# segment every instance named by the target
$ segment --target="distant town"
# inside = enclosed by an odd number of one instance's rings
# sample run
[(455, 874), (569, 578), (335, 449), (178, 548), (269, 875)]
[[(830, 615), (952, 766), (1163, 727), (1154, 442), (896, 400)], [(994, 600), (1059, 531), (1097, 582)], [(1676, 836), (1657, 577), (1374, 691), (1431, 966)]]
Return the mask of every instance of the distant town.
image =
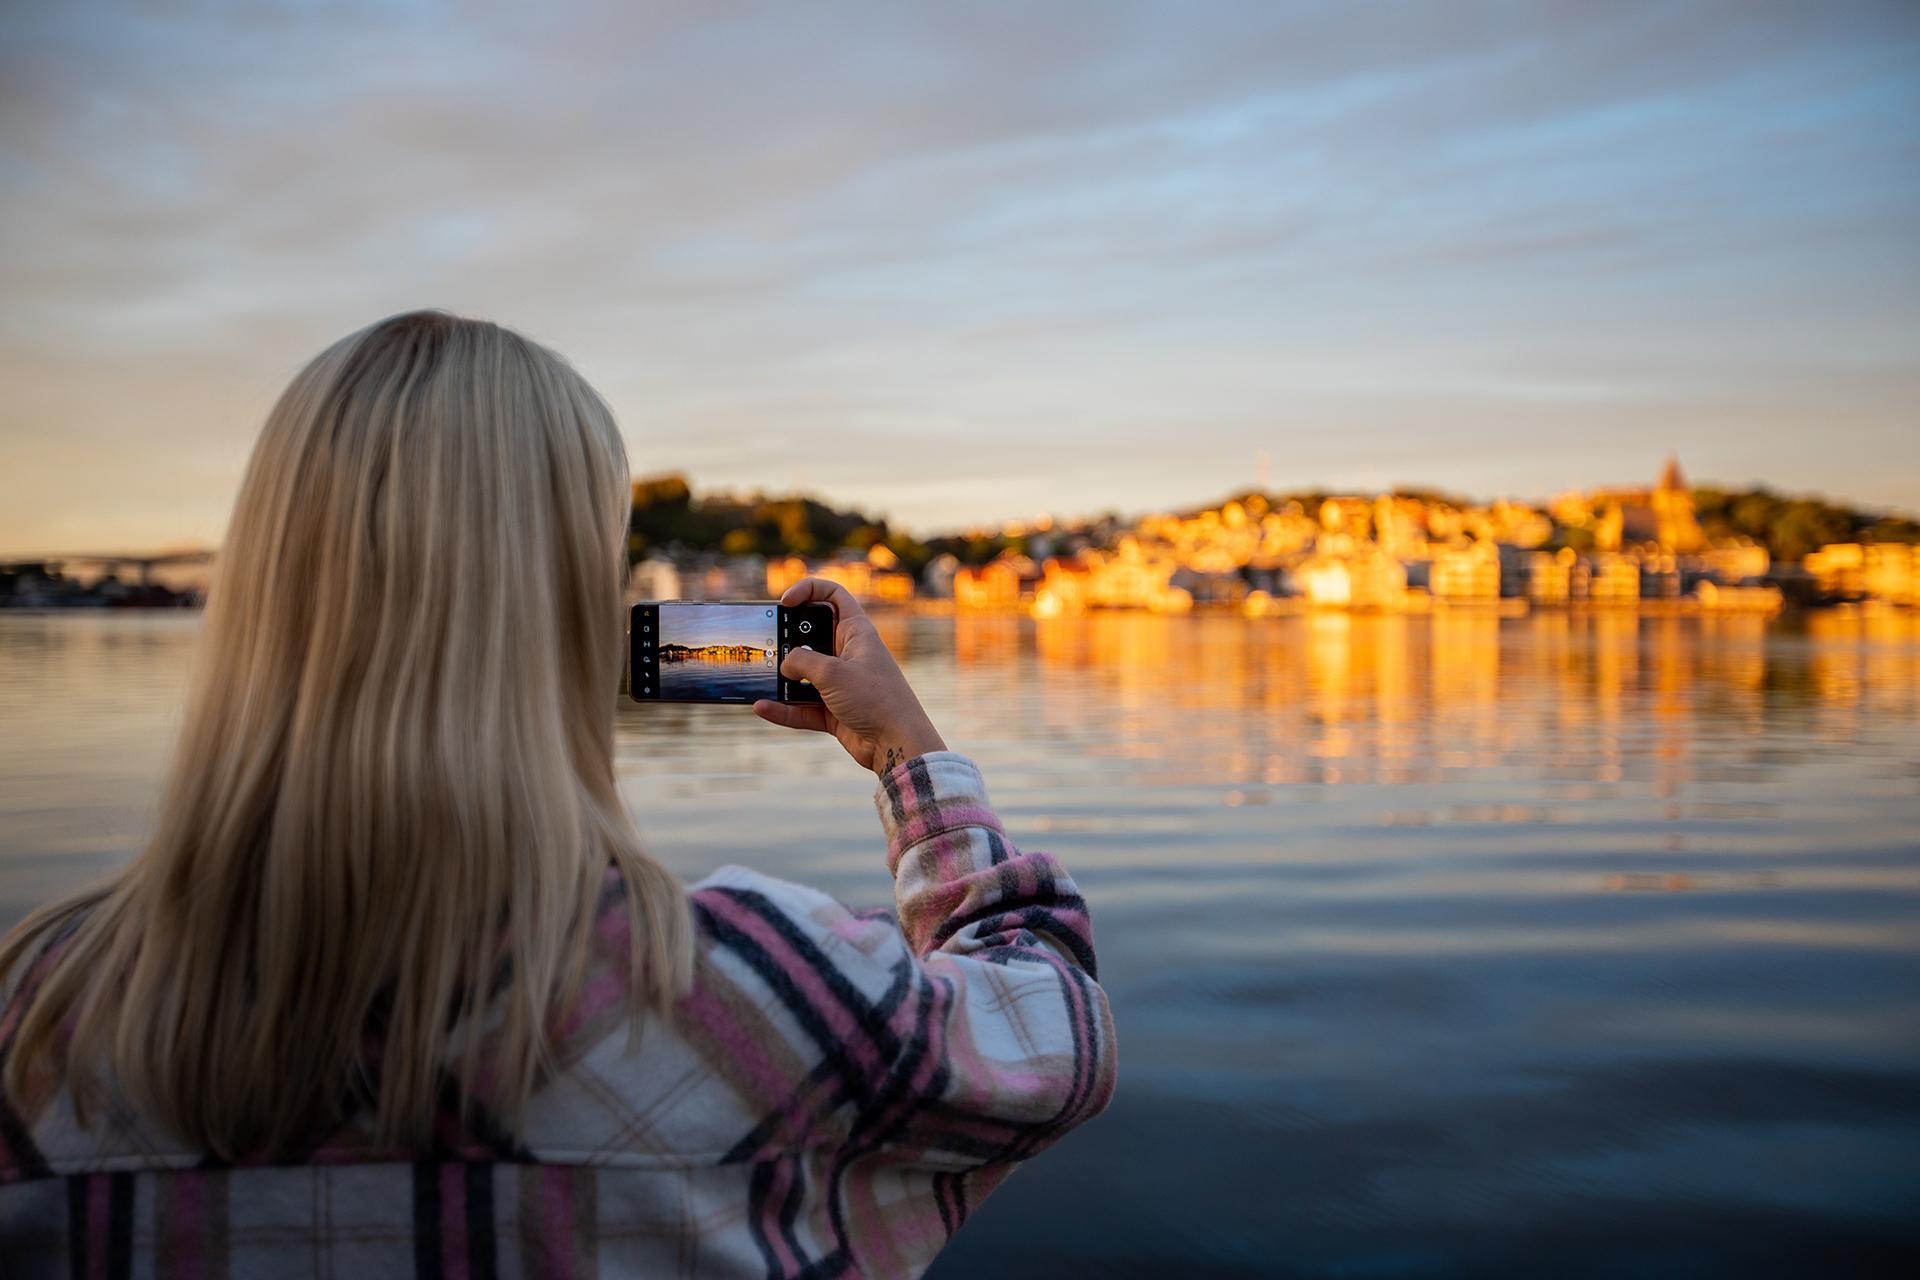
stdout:
[[(1247, 491), (1195, 511), (1057, 521), (1047, 516), (920, 539), (812, 498), (696, 493), (683, 475), (636, 480), (628, 543), (632, 599), (730, 599), (775, 596), (804, 575), (829, 577), (872, 605), (1028, 612), (1046, 618), (1097, 609), (1152, 610), (1233, 609), (1254, 617), (1310, 610), (1414, 613), (1463, 608), (1511, 613), (1564, 608), (1773, 614), (1793, 608), (1920, 608), (1920, 523), (1814, 498), (1690, 485), (1671, 457), (1651, 485), (1569, 491), (1543, 503), (1469, 500), (1416, 489), (1373, 494)], [(167, 607), (199, 604), (213, 566), (210, 552), (163, 555), (101, 554), (0, 563), (0, 608)]]
[(899, 535), (878, 521), (801, 498), (696, 497), (683, 476), (637, 481), (629, 542), (632, 597), (716, 599), (778, 594), (803, 575), (830, 577), (870, 604), (1029, 612), (1042, 618), (1105, 608), (1180, 612), (1227, 607), (1256, 617), (1311, 609), (1394, 613), (1471, 608), (1511, 613), (1556, 607), (1771, 614), (1794, 608), (1920, 606), (1920, 523), (1810, 498), (1692, 486), (1671, 457), (1652, 484), (1565, 492), (1546, 503), (1476, 502), (1421, 490), (1370, 494), (1245, 492), (1203, 509), (1126, 519), (1113, 515), (1070, 522), (1043, 517), (922, 540)]
[(677, 644), (662, 644), (658, 651), (659, 660), (665, 662), (703, 661), (731, 663), (756, 663), (765, 659), (769, 652), (764, 648), (742, 645), (723, 645), (689, 646)]

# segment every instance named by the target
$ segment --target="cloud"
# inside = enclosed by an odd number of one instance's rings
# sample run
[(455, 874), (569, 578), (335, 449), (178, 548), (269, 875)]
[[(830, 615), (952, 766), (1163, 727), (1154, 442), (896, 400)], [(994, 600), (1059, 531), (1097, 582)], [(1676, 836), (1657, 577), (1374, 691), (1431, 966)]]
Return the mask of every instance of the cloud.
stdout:
[[(446, 305), (494, 316), (562, 348), (610, 394), (639, 455), (719, 484), (810, 484), (935, 524), (1032, 510), (1154, 506), (1232, 487), (1263, 447), (1337, 477), (1365, 474), (1412, 439), (1489, 467), (1459, 488), (1548, 491), (1600, 477), (1564, 474), (1565, 449), (1604, 432), (1619, 479), (1677, 443), (1701, 476), (1739, 476), (1760, 463), (1844, 493), (1911, 506), (1920, 466), (1899, 430), (1917, 415), (1907, 369), (1919, 354), (1920, 20), (1907, 5), (1571, 4), (1384, 9), (1339, 5), (1137, 4), (1079, 7), (438, 6), (35, 5), (14, 16), (0, 66), (0, 372), (20, 393), (0, 413), (0, 448), (32, 469), (33, 498), (0, 518), (0, 545), (91, 527), (135, 480), (171, 475), (175, 457), (240, 455), (273, 386), (340, 332), (410, 305)], [(119, 462), (60, 458), (64, 438), (120, 441)], [(221, 480), (195, 474), (209, 524), (229, 501), (238, 463)], [(1754, 439), (1721, 429), (1758, 399), (1808, 415), (1756, 414)], [(973, 491), (925, 477), (939, 456), (945, 475), (994, 475)]]

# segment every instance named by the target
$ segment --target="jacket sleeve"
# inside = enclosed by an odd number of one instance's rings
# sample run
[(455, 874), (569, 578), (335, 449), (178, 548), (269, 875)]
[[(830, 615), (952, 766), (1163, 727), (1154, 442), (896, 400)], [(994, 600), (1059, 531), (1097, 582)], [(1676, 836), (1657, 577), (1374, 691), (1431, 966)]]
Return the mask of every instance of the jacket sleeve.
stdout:
[(898, 1002), (888, 1001), (893, 1061), (863, 1117), (867, 1134), (924, 1169), (959, 1170), (1011, 1165), (1042, 1150), (1068, 1129), (1106, 1108), (1116, 1079), (1114, 1035), (1107, 997), (1098, 983), (1091, 924), (1085, 903), (1065, 869), (1050, 855), (1015, 848), (988, 802), (981, 774), (971, 760), (953, 752), (936, 752), (911, 759), (882, 776), (876, 800), (887, 839), (900, 928), (891, 965)]

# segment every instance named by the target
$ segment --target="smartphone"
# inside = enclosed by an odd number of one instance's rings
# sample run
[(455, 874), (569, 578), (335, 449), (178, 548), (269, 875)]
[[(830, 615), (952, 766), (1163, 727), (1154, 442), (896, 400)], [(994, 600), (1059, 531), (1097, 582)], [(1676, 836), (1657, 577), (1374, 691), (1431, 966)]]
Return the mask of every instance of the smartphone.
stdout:
[(819, 692), (806, 681), (786, 679), (779, 668), (790, 650), (804, 647), (833, 654), (835, 617), (831, 604), (811, 603), (790, 608), (773, 601), (720, 602), (643, 601), (631, 606), (629, 693), (638, 702), (727, 703), (749, 704), (761, 698), (787, 702), (821, 702)]

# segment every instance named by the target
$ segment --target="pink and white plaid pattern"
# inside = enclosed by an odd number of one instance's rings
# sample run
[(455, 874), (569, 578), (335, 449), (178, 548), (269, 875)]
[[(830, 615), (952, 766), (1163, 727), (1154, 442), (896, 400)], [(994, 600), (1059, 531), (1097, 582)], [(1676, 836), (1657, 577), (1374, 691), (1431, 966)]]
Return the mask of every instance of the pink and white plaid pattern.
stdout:
[[(1108, 1104), (1115, 1082), (1115, 1043), (1084, 902), (1061, 866), (1048, 855), (1021, 853), (1009, 842), (972, 761), (947, 751), (912, 759), (883, 776), (877, 796), (899, 913), (853, 913), (821, 894), (740, 868), (726, 867), (690, 890), (699, 939), (694, 986), (670, 1022), (648, 1023), (636, 1046), (628, 1045), (625, 885), (611, 872), (596, 919), (597, 946), (584, 997), (556, 1034), (559, 1069), (540, 1087), (518, 1137), (448, 1105), (432, 1150), (380, 1151), (353, 1122), (292, 1160), (223, 1165), (117, 1106), (82, 1131), (59, 1083), (29, 1099), (0, 1098), (0, 1252), (6, 1276), (193, 1277), (305, 1274), (363, 1280), (384, 1276), (911, 1276), (919, 1273), (1008, 1171)], [(36, 966), (8, 993), (0, 1020), (0, 1061), (37, 984)]]

